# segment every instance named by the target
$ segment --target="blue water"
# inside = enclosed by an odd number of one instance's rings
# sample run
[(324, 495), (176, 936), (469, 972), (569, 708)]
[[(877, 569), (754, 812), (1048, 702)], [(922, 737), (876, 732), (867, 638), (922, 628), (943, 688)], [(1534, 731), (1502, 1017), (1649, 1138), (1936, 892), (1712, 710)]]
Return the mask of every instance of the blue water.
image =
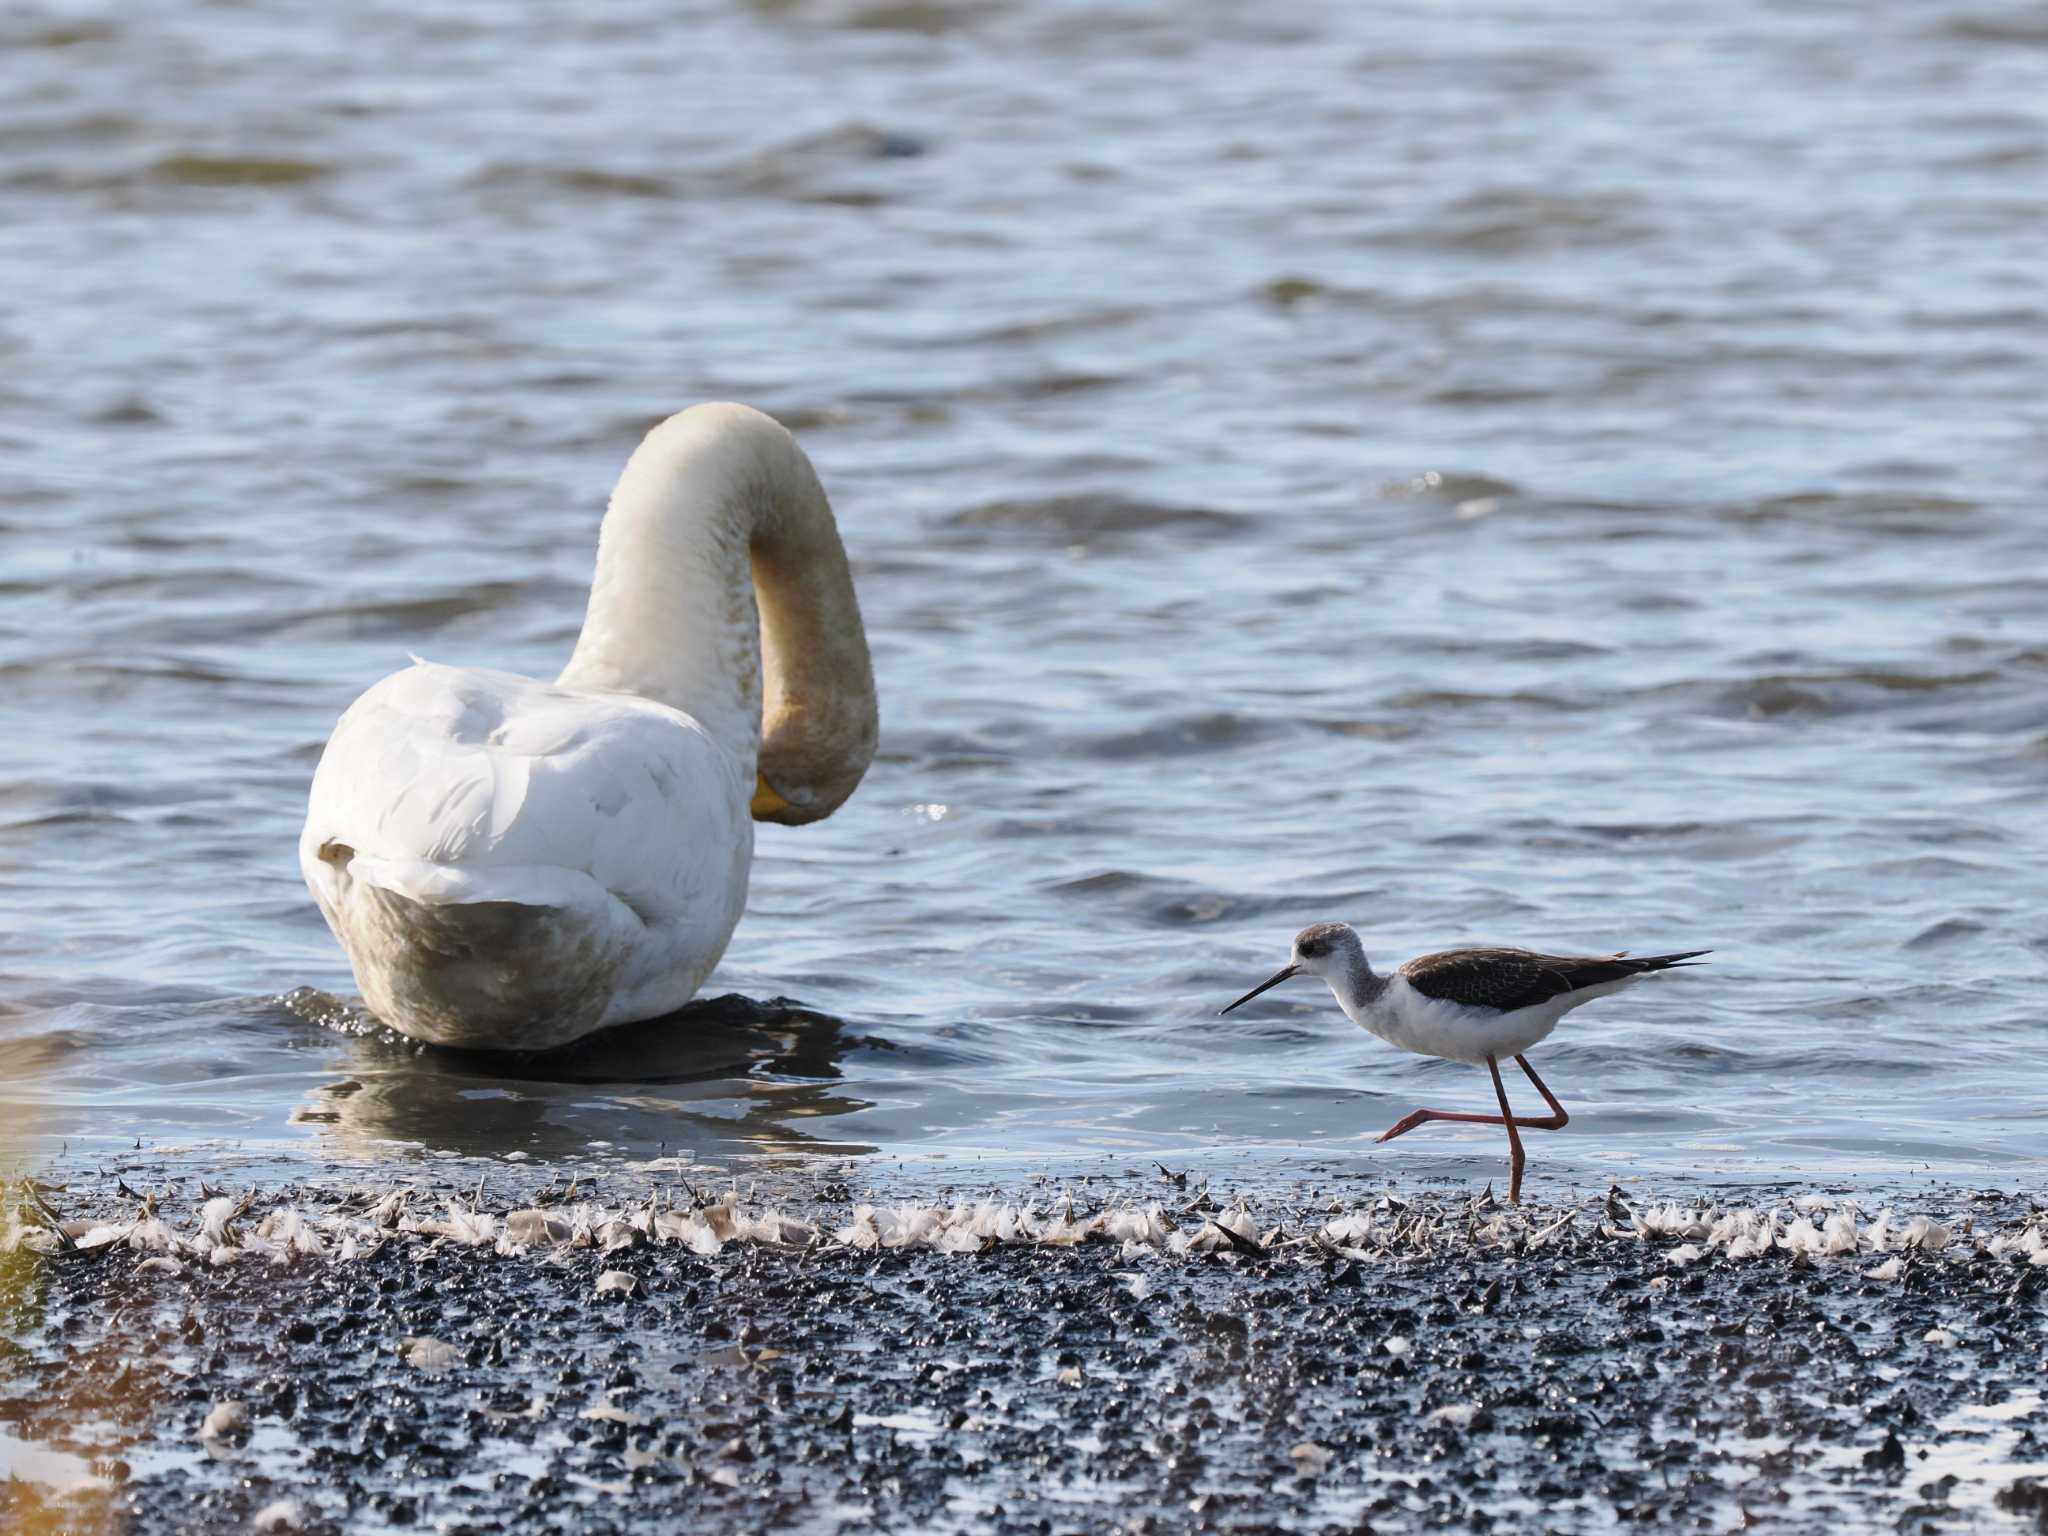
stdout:
[[(431, 7), (30, 6), (0, 26), (0, 583), (0, 1113), (38, 1148), (238, 1141), (295, 1158), (580, 1150), (1244, 1157), (1323, 1153), (1371, 1172), (1495, 1172), (1491, 1137), (1440, 1126), (1380, 1149), (1369, 1138), (1415, 1103), (1486, 1108), (1483, 1077), (1391, 1052), (1302, 985), (1217, 1021), (1308, 920), (1351, 919), (1383, 962), (1456, 942), (1717, 952), (1714, 963), (1575, 1014), (1537, 1060), (1574, 1115), (1537, 1166), (1605, 1173), (2039, 1171), (2045, 1162), (2043, 781), (2048, 771), (2048, 332), (2038, 192), (2048, 159), (2048, 32), (2030, 7), (1309, 6), (1271, 17), (1222, 8), (856, 0), (733, 7), (609, 6), (600, 20), (459, 1)], [(551, 673), (573, 642), (608, 483), (649, 421), (699, 398), (748, 399), (792, 425), (820, 467), (852, 548), (883, 696), (883, 754), (852, 804), (816, 829), (764, 829), (751, 908), (709, 993), (745, 996), (536, 1066), (423, 1054), (351, 1013), (349, 972), (298, 880), (293, 846), (313, 763), (337, 712), (406, 655)]]

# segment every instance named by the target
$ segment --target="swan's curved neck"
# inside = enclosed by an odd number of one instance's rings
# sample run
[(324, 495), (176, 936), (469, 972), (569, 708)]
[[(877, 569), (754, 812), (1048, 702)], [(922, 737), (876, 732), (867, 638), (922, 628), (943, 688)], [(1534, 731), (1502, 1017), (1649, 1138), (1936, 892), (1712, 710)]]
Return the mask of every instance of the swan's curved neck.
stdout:
[(876, 706), (869, 657), (851, 576), (827, 498), (807, 457), (788, 432), (763, 414), (741, 406), (707, 404), (674, 416), (647, 434), (620, 477), (604, 519), (586, 623), (561, 682), (568, 686), (634, 693), (687, 712), (773, 791), (755, 802), (757, 816), (800, 823), (828, 815), (851, 793), (872, 757), (876, 739)]

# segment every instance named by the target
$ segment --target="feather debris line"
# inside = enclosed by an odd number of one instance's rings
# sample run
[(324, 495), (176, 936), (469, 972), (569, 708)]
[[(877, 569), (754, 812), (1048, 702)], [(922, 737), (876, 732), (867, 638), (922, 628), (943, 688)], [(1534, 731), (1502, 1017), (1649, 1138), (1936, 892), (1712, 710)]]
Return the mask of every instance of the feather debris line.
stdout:
[(669, 1204), (657, 1192), (637, 1206), (584, 1198), (491, 1211), (476, 1196), (432, 1199), (410, 1187), (342, 1197), (322, 1210), (301, 1192), (261, 1209), (255, 1193), (232, 1197), (211, 1192), (176, 1223), (148, 1196), (122, 1218), (65, 1219), (35, 1185), (20, 1180), (0, 1199), (0, 1251), (27, 1250), (70, 1262), (131, 1252), (148, 1272), (179, 1274), (186, 1267), (350, 1262), (394, 1243), (410, 1247), (446, 1246), (545, 1256), (676, 1246), (709, 1258), (734, 1244), (796, 1252), (911, 1250), (967, 1255), (1002, 1247), (1112, 1246), (1120, 1256), (1311, 1262), (1391, 1262), (1450, 1251), (1567, 1255), (1590, 1244), (1623, 1240), (1655, 1245), (1671, 1266), (1777, 1257), (1803, 1264), (1884, 1256), (1871, 1278), (1895, 1279), (1909, 1262), (1987, 1256), (2048, 1268), (2048, 1217), (2038, 1211), (1995, 1232), (1978, 1233), (1973, 1217), (1898, 1216), (1888, 1206), (1869, 1216), (1853, 1201), (1814, 1196), (1773, 1206), (1622, 1202), (1618, 1192), (1550, 1211), (1502, 1206), (1488, 1196), (1407, 1201), (1388, 1194), (1366, 1206), (1294, 1207), (1262, 1219), (1244, 1198), (1223, 1207), (1207, 1192), (1183, 1205), (1116, 1200), (1083, 1210), (1071, 1194), (1017, 1201), (997, 1197), (842, 1206), (812, 1219), (731, 1191)]
[[(1640, 1240), (1679, 1239), (1680, 1245), (1669, 1254), (1674, 1263), (1690, 1262), (1717, 1252), (1728, 1259), (1742, 1260), (1779, 1252), (1809, 1261), (1865, 1255), (1937, 1255), (1956, 1250), (1966, 1257), (1980, 1250), (1997, 1259), (2015, 1255), (2033, 1265), (2048, 1265), (2048, 1235), (2038, 1211), (2017, 1229), (1979, 1239), (1968, 1216), (1946, 1224), (1922, 1214), (1900, 1218), (1888, 1206), (1867, 1220), (1855, 1201), (1832, 1202), (1808, 1196), (1789, 1208), (1740, 1207), (1725, 1209), (1667, 1203), (1642, 1207), (1630, 1216), (1628, 1229)], [(1889, 1264), (1872, 1273), (1879, 1278), (1891, 1278), (1899, 1269)]]

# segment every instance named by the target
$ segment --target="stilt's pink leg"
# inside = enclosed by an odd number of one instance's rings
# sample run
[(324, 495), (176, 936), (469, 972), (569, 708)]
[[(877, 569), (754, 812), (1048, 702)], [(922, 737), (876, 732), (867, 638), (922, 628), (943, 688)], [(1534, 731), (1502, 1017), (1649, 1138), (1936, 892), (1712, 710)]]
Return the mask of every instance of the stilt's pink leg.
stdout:
[(1524, 1128), (1562, 1129), (1569, 1123), (1569, 1115), (1529, 1064), (1525, 1056), (1517, 1055), (1514, 1059), (1537, 1089), (1552, 1112), (1551, 1116), (1541, 1120), (1525, 1118), (1519, 1122)]
[(1413, 1111), (1380, 1135), (1376, 1140), (1383, 1142), (1393, 1139), (1423, 1124), (1438, 1121), (1484, 1124), (1501, 1124), (1499, 1115), (1446, 1111), (1429, 1108), (1420, 1108)]
[(1489, 1055), (1486, 1060), (1501, 1109), (1501, 1123), (1505, 1126), (1511, 1150), (1511, 1173), (1509, 1203), (1519, 1204), (1519, 1193), (1525, 1162), (1525, 1155), (1495, 1058)]
[(1511, 1111), (1495, 1058), (1486, 1058), (1503, 1113), (1495, 1115), (1422, 1108), (1413, 1111), (1376, 1138), (1380, 1142), (1389, 1141), (1424, 1124), (1437, 1121), (1503, 1125), (1507, 1130), (1511, 1147), (1511, 1202), (1519, 1204), (1519, 1190), (1525, 1158), (1516, 1127), (1549, 1130), (1563, 1129), (1568, 1123), (1569, 1115), (1522, 1055), (1514, 1058), (1553, 1112), (1545, 1117), (1515, 1117)]

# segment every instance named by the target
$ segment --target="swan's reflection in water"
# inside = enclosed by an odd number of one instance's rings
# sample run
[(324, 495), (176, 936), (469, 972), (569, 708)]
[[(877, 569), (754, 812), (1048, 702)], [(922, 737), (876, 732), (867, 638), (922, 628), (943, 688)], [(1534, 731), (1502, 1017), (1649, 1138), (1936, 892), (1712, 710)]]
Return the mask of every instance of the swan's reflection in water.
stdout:
[(824, 1121), (871, 1107), (839, 1089), (841, 1059), (851, 1050), (889, 1050), (888, 1042), (851, 1032), (844, 1021), (781, 998), (761, 1003), (735, 994), (696, 1002), (671, 1015), (601, 1033), (558, 1052), (530, 1055), (461, 1052), (419, 1045), (384, 1029), (338, 999), (300, 993), (292, 1011), (350, 1036), (346, 1075), (313, 1091), (292, 1118), (296, 1123), (323, 1126), (341, 1150), (363, 1155), (395, 1141), (469, 1155), (501, 1156), (518, 1151), (541, 1161), (597, 1150), (643, 1157), (689, 1154), (703, 1159), (767, 1153), (864, 1154), (873, 1146), (832, 1138)]

